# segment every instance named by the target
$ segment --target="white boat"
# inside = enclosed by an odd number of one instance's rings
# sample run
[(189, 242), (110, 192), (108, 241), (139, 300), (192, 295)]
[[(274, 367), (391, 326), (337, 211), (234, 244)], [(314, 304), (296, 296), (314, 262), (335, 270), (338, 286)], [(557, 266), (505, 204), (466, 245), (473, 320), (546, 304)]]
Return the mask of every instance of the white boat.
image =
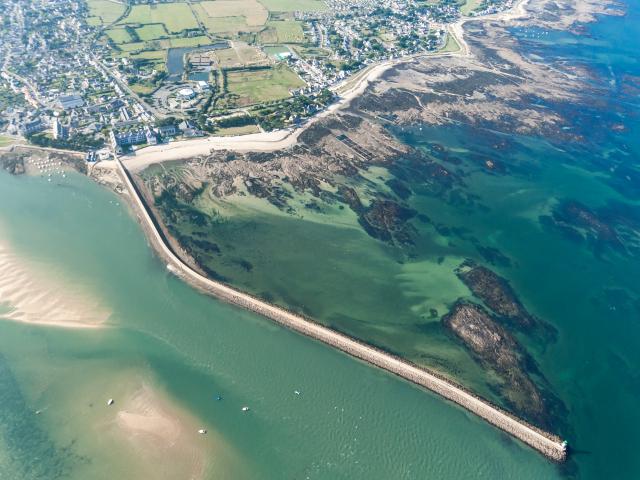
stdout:
[(297, 395), (300, 395), (300, 391), (296, 390), (293, 392)]
[(247, 406), (243, 406), (241, 410), (244, 412), (246, 412), (250, 410), (251, 409)]
[(203, 435), (207, 433), (207, 430), (205, 429), (199, 429), (198, 432), (199, 434)]
[(107, 402), (107, 406), (110, 406), (114, 404), (114, 402), (115, 404), (114, 399), (110, 398)]

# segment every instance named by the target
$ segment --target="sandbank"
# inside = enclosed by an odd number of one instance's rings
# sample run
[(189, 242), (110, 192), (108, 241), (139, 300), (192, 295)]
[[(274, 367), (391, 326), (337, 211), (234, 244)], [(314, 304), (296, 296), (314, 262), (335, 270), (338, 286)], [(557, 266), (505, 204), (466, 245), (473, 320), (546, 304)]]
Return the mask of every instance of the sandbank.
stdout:
[(96, 328), (102, 326), (110, 316), (110, 311), (86, 289), (72, 281), (60, 280), (59, 272), (53, 275), (48, 266), (37, 265), (22, 258), (0, 237), (0, 302), (8, 312), (0, 315), (0, 318), (25, 323), (71, 328)]

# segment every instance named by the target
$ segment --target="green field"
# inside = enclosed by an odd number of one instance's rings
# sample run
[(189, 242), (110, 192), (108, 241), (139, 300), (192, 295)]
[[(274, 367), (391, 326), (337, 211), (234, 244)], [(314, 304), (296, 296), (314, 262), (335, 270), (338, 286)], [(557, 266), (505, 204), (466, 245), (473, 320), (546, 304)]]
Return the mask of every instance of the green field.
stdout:
[(304, 33), (300, 22), (296, 21), (271, 21), (267, 22), (267, 26), (275, 31), (276, 37), (278, 43), (304, 43)]
[(130, 42), (133, 40), (127, 31), (123, 28), (111, 28), (104, 31), (107, 35), (114, 43), (119, 44), (125, 44)]
[(1, 135), (0, 136), (0, 147), (3, 147), (9, 145), (15, 141), (15, 139), (14, 138)]
[(117, 3), (106, 0), (87, 0), (90, 18), (90, 24), (94, 25), (107, 24), (114, 22), (123, 14), (126, 8), (125, 3)]
[(137, 24), (141, 25), (158, 24), (163, 24), (168, 32), (175, 33), (180, 32), (186, 29), (194, 29), (198, 28), (198, 24), (189, 7), (186, 3), (171, 3), (169, 4), (141, 5), (133, 6), (128, 16), (121, 20), (120, 24)]
[(449, 34), (447, 34), (447, 41), (445, 45), (440, 51), (441, 52), (456, 52), (460, 50), (460, 47), (457, 41), (453, 35)]
[(173, 38), (169, 40), (164, 40), (160, 42), (163, 44), (168, 43), (167, 48), (172, 47), (182, 47), (199, 46), (211, 44), (211, 40), (205, 36), (196, 36), (198, 37), (177, 38)]
[(160, 60), (164, 61), (166, 56), (165, 50), (149, 50), (147, 51), (143, 51), (139, 53), (131, 55), (131, 58), (147, 59), (152, 60)]
[(139, 50), (141, 50), (146, 47), (144, 42), (133, 42), (131, 43), (127, 43), (118, 45), (121, 51), (128, 52)]
[(244, 125), (246, 126), (217, 128), (214, 134), (216, 136), (226, 136), (245, 135), (254, 133), (258, 133), (261, 131), (257, 125)]
[(206, 17), (202, 19), (202, 22), (210, 33), (232, 33), (245, 32), (255, 30), (255, 28), (248, 27), (244, 16), (233, 16), (231, 17)]
[(136, 32), (140, 40), (145, 41), (151, 40), (155, 40), (161, 38), (166, 37), (168, 34), (163, 24), (149, 24), (142, 27), (136, 29)]
[(259, 0), (268, 10), (272, 12), (276, 11), (285, 12), (304, 11), (309, 12), (326, 11), (328, 8), (325, 2), (321, 0)]
[(482, 0), (466, 0), (464, 4), (464, 5), (461, 6), (460, 11), (462, 15), (468, 15), (472, 12), (480, 7), (482, 3)]
[(251, 70), (226, 73), (226, 84), (228, 93), (238, 96), (236, 102), (238, 106), (242, 106), (271, 101), (289, 97), (290, 95), (289, 90), (302, 87), (306, 84), (292, 71), (283, 65), (276, 66), (278, 67), (259, 70)]
[(155, 89), (156, 87), (147, 84), (141, 83), (134, 83), (129, 85), (129, 86), (135, 93), (140, 94), (146, 95), (152, 93)]
[(291, 51), (288, 47), (279, 45), (277, 46), (268, 46), (264, 47), (264, 49), (265, 53), (272, 57), (276, 57), (279, 54), (291, 53)]

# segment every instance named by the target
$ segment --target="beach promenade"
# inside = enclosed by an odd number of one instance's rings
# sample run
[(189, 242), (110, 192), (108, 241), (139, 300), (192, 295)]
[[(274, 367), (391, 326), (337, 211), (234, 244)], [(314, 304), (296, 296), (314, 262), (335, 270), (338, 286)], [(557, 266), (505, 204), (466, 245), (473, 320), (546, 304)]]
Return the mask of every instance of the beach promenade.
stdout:
[(554, 461), (561, 462), (565, 460), (567, 455), (566, 447), (560, 438), (536, 428), (435, 373), (419, 367), (312, 321), (205, 277), (186, 264), (173, 250), (153, 214), (144, 201), (142, 196), (122, 162), (116, 157), (117, 170), (131, 198), (131, 206), (139, 218), (149, 240), (158, 254), (166, 263), (169, 270), (188, 283), (204, 292), (229, 303), (236, 305), (268, 318), (290, 329), (329, 345), (347, 354), (394, 374), (431, 391), (453, 402), (471, 412), (538, 451)]

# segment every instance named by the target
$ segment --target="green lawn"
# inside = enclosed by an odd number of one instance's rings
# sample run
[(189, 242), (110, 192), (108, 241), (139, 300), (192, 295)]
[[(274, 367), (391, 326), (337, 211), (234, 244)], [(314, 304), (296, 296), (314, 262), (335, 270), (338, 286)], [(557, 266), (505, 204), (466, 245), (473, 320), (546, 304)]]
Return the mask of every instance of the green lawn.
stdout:
[(130, 85), (131, 90), (138, 94), (144, 94), (144, 95), (152, 93), (155, 89), (155, 87), (144, 83), (135, 83)]
[(325, 2), (321, 0), (258, 0), (270, 11), (290, 12), (297, 11), (315, 12), (318, 11), (326, 11), (328, 8)]
[(274, 57), (279, 54), (287, 53), (291, 53), (291, 52), (288, 47), (279, 45), (277, 46), (268, 46), (264, 47), (264, 51), (269, 55), (273, 57)]
[(304, 43), (304, 33), (300, 22), (296, 21), (271, 21), (267, 22), (267, 26), (275, 30), (278, 43)]
[(166, 4), (143, 5), (137, 5), (133, 6), (128, 16), (119, 23), (124, 24), (138, 24), (142, 25), (157, 24), (163, 24), (168, 32), (175, 33), (180, 32), (186, 29), (194, 29), (198, 27), (197, 21), (193, 15), (191, 10), (186, 3), (164, 3)]
[(278, 67), (252, 71), (227, 72), (226, 76), (227, 88), (228, 92), (238, 96), (236, 102), (238, 106), (242, 106), (271, 101), (289, 97), (290, 95), (289, 90), (306, 85), (296, 74), (284, 65), (276, 66)]
[(216, 129), (214, 133), (215, 136), (228, 136), (245, 135), (254, 133), (258, 133), (261, 131), (257, 125), (244, 125), (246, 126), (233, 127), (229, 127)]
[(140, 40), (146, 41), (151, 40), (155, 40), (167, 36), (168, 34), (163, 24), (149, 24), (135, 30)]

